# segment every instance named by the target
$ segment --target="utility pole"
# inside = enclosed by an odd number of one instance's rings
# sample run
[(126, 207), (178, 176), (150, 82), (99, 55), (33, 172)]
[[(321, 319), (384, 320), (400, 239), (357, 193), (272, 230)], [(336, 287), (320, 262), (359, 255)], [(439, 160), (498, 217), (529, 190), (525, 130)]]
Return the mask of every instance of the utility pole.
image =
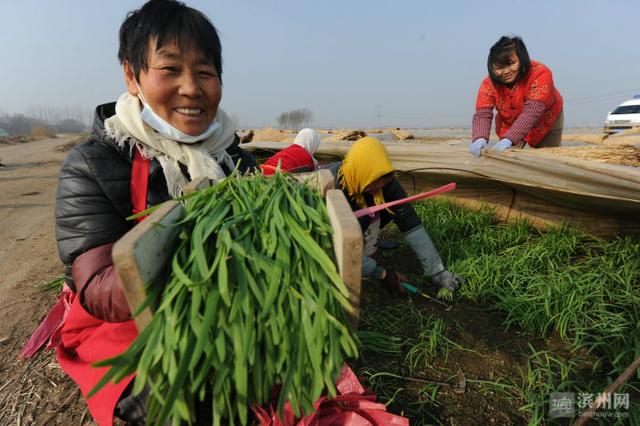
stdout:
[(381, 118), (382, 120), (381, 106), (377, 105), (379, 106), (374, 107), (376, 108), (375, 119), (376, 117), (376, 125), (379, 129), (381, 126)]

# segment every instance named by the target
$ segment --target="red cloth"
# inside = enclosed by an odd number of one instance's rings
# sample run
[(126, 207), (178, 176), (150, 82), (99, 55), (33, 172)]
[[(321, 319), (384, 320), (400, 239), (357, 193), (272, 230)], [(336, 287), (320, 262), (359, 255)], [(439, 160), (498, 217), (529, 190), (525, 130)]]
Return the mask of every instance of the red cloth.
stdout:
[[(148, 159), (144, 159), (138, 149), (136, 149), (135, 157), (133, 162), (131, 179), (130, 184), (131, 199), (133, 207), (133, 214), (139, 213), (147, 208), (148, 177), (149, 173), (150, 162)], [(147, 216), (142, 216), (136, 219), (139, 222), (145, 219)]]
[(296, 421), (293, 412), (289, 403), (285, 404), (283, 412), (283, 419), (279, 419), (273, 405), (268, 412), (260, 407), (252, 407), (261, 426), (395, 426), (409, 426), (409, 419), (386, 412), (385, 404), (375, 402), (377, 396), (366, 392), (351, 369), (345, 364), (336, 381), (336, 385), (339, 395), (333, 398), (322, 397), (314, 403), (315, 412)]
[[(108, 322), (97, 319), (86, 312), (80, 303), (77, 297), (72, 304), (61, 333), (61, 344), (56, 348), (59, 365), (78, 385), (84, 397), (94, 387), (107, 371), (109, 367), (95, 368), (91, 364), (120, 354), (128, 348), (138, 335), (137, 329), (133, 320), (116, 323)], [(122, 393), (134, 377), (134, 373), (116, 384), (109, 383), (93, 396), (85, 401), (94, 419), (100, 426), (113, 424), (113, 416), (115, 407)]]
[(283, 172), (306, 172), (313, 171), (315, 167), (312, 156), (302, 147), (298, 145), (293, 144), (273, 155), (265, 163), (260, 166), (264, 175), (269, 175), (274, 174), (280, 161), (280, 170)]
[[(133, 320), (115, 323), (100, 320), (90, 315), (82, 306), (79, 298), (65, 284), (55, 304), (28, 341), (20, 355), (22, 357), (29, 357), (36, 353), (49, 338), (47, 349), (56, 348), (59, 365), (78, 385), (85, 396), (100, 380), (108, 368), (93, 368), (91, 364), (124, 352), (137, 336), (137, 329)], [(107, 384), (99, 393), (86, 401), (90, 411), (98, 425), (112, 425), (115, 406), (122, 393), (135, 375), (130, 375), (117, 384)]]
[(23, 348), (19, 357), (26, 358), (33, 356), (48, 340), (47, 349), (55, 348), (59, 345), (61, 337), (61, 332), (75, 295), (65, 283), (62, 290), (58, 296), (55, 304), (44, 319), (37, 328)]
[(553, 126), (563, 108), (563, 98), (555, 87), (550, 69), (543, 64), (535, 61), (531, 61), (531, 67), (527, 74), (520, 79), (512, 88), (501, 84), (494, 84), (488, 76), (483, 81), (478, 92), (476, 103), (476, 111), (480, 111), (495, 108), (497, 112), (496, 119), (496, 133), (502, 139), (523, 111), (525, 100), (542, 102), (546, 109), (536, 124), (529, 131), (523, 139), (533, 148), (540, 142)]

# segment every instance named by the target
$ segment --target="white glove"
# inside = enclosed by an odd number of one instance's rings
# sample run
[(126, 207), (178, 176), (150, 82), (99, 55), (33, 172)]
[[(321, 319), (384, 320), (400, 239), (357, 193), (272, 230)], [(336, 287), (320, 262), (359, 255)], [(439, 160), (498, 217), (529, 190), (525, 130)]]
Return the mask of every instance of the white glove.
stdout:
[(480, 139), (477, 139), (469, 145), (469, 152), (474, 155), (474, 156), (479, 157), (482, 149), (488, 144), (487, 140), (483, 138), (478, 138)]
[(431, 282), (436, 285), (440, 287), (445, 288), (453, 292), (457, 291), (464, 283), (466, 281), (461, 277), (447, 270), (444, 270), (439, 273), (431, 277), (430, 278)]
[(491, 147), (490, 150), (493, 151), (501, 151), (512, 147), (512, 143), (509, 139), (505, 138), (503, 138), (498, 142)]

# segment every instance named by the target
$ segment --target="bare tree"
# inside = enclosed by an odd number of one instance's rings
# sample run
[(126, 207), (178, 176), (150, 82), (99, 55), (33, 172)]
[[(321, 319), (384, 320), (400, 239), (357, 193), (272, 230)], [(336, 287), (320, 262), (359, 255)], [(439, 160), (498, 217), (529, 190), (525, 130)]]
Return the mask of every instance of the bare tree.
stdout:
[(33, 127), (46, 127), (46, 124), (36, 119), (27, 116), (23, 114), (15, 114), (11, 115), (5, 114), (0, 117), (0, 128), (2, 128), (12, 135), (20, 135), (29, 134)]
[(45, 124), (50, 126), (54, 125), (56, 121), (57, 116), (56, 109), (48, 106), (40, 105), (29, 106), (26, 111), (26, 115), (39, 121)]
[(283, 128), (292, 129), (296, 129), (300, 128), (304, 125), (308, 125), (312, 120), (313, 114), (311, 110), (305, 108), (301, 108), (281, 113), (277, 118), (278, 125)]
[(289, 120), (289, 113), (287, 112), (282, 112), (277, 118), (277, 120), (279, 127), (286, 128), (287, 128)]
[(313, 119), (313, 112), (308, 109), (304, 108), (299, 110), (299, 115), (300, 113), (299, 120), (300, 120), (299, 127), (306, 126), (310, 125)]
[(87, 118), (87, 112), (78, 106), (68, 106), (58, 107), (42, 105), (37, 105), (27, 108), (26, 115), (42, 123), (58, 132), (69, 132), (59, 128), (61, 123), (68, 128), (71, 122), (73, 122), (72, 128), (77, 128), (76, 123), (82, 123), (82, 127), (79, 131), (84, 130), (90, 126), (91, 120)]
[(64, 119), (56, 124), (56, 128), (57, 132), (62, 133), (78, 133), (84, 131), (86, 128), (85, 124), (75, 119)]
[(86, 130), (90, 130), (92, 126), (94, 118), (95, 110), (96, 109), (90, 108), (84, 108), (82, 111), (82, 120), (81, 120), (84, 125)]

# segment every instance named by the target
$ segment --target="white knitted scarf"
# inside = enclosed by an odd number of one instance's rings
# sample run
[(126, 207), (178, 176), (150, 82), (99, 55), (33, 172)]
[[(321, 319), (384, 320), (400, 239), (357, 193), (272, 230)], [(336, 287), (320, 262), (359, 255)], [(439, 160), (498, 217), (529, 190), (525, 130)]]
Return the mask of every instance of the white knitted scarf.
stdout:
[(120, 96), (116, 104), (116, 114), (105, 121), (105, 127), (106, 135), (114, 140), (119, 146), (124, 147), (126, 142), (130, 142), (130, 149), (138, 148), (145, 159), (156, 158), (162, 167), (170, 196), (174, 198), (181, 196), (184, 187), (188, 182), (180, 169), (179, 162), (185, 165), (192, 180), (199, 177), (207, 177), (211, 179), (221, 179), (226, 176), (219, 163), (224, 162), (232, 171), (235, 166), (226, 149), (234, 142), (234, 128), (229, 117), (223, 110), (219, 108), (215, 119), (219, 124), (213, 135), (204, 141), (193, 144), (186, 144), (174, 141), (163, 136), (143, 122), (140, 114), (141, 106), (138, 99), (127, 92)]

